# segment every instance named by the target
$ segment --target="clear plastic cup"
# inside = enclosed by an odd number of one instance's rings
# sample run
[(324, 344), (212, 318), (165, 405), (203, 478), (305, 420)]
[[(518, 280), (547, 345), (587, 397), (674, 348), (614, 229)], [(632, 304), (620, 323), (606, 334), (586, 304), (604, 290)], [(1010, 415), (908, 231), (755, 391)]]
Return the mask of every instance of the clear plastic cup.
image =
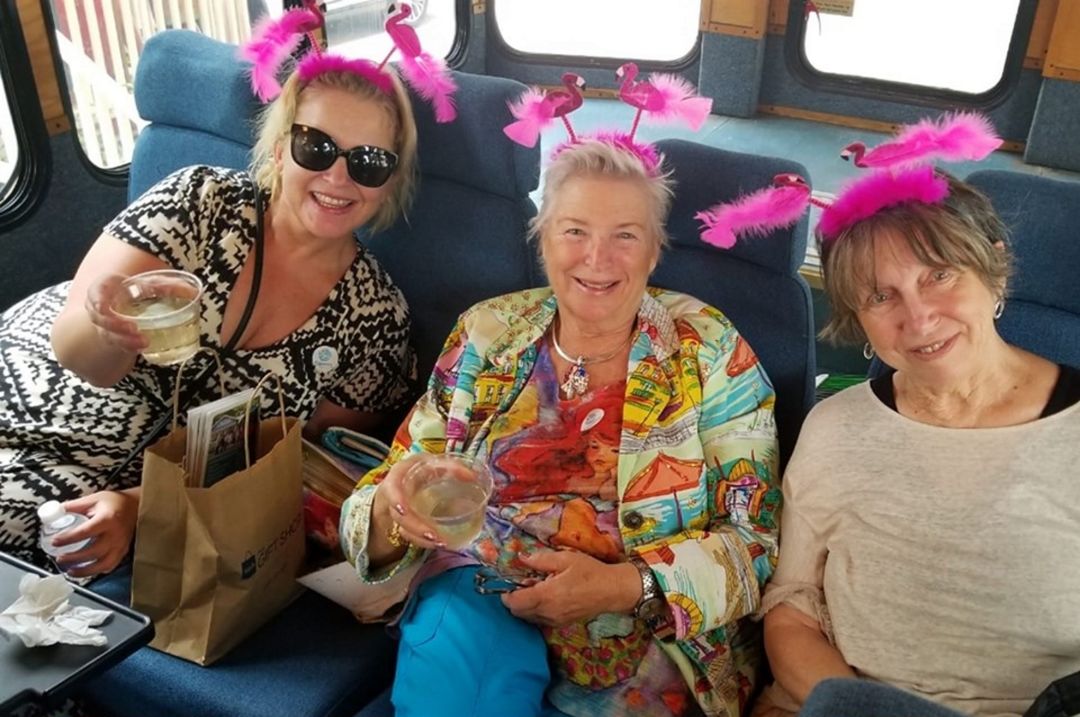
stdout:
[(464, 454), (446, 453), (419, 460), (406, 474), (403, 487), (410, 508), (434, 526), (441, 540), (452, 550), (463, 548), (472, 542), (480, 533), (493, 486), (491, 474), (483, 462)]
[(138, 274), (128, 278), (121, 284), (121, 290), (112, 307), (114, 312), (134, 322), (150, 344), (142, 352), (143, 357), (151, 364), (168, 365), (179, 363), (198, 352), (200, 342), (199, 319), (203, 284), (195, 275), (177, 270), (158, 270)]

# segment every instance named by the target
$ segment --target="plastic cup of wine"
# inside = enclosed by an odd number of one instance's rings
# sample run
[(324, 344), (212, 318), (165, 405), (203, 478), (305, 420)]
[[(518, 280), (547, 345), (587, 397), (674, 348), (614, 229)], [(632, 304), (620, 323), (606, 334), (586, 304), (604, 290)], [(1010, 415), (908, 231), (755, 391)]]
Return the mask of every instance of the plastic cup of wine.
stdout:
[(142, 273), (129, 277), (122, 283), (120, 291), (112, 306), (115, 313), (134, 322), (149, 344), (141, 353), (147, 362), (159, 365), (172, 365), (186, 360), (198, 351), (200, 343), (199, 318), (203, 285), (199, 278), (187, 272), (175, 270), (156, 270)]
[(405, 474), (404, 489), (410, 508), (432, 525), (448, 549), (457, 550), (469, 545), (478, 535), (483, 527), (486, 510), (493, 486), (491, 473), (483, 462), (467, 455), (455, 453), (432, 455), (418, 462)]

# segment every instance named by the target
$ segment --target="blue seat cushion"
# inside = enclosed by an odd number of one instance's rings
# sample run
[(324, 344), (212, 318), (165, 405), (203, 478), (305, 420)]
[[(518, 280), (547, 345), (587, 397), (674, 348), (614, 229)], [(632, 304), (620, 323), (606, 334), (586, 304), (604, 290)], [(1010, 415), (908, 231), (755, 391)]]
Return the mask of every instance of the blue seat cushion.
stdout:
[[(396, 657), (396, 644), (383, 625), (361, 625), (348, 611), (316, 594), (307, 592), (223, 659), (209, 667), (202, 667), (148, 647), (141, 649), (91, 682), (82, 695), (105, 713), (119, 717), (193, 717), (265, 717), (272, 714), (293, 717), (353, 715), (390, 685)], [(129, 566), (90, 585), (93, 591), (125, 604), (129, 602), (131, 572)]]

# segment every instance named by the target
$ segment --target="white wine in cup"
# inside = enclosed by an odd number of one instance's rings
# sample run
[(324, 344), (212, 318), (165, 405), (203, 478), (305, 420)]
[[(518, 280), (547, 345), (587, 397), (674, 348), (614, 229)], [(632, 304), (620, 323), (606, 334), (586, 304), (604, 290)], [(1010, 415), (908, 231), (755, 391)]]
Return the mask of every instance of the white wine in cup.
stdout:
[(409, 507), (433, 526), (448, 549), (457, 550), (469, 545), (481, 531), (493, 486), (491, 475), (484, 462), (463, 454), (449, 453), (426, 457), (418, 461), (406, 474), (404, 487)]
[(192, 274), (176, 270), (157, 270), (131, 276), (122, 283), (120, 292), (112, 307), (115, 313), (134, 322), (149, 344), (141, 353), (148, 363), (160, 365), (177, 364), (198, 352), (200, 341), (199, 321), (200, 315), (200, 300), (203, 290), (202, 282)]

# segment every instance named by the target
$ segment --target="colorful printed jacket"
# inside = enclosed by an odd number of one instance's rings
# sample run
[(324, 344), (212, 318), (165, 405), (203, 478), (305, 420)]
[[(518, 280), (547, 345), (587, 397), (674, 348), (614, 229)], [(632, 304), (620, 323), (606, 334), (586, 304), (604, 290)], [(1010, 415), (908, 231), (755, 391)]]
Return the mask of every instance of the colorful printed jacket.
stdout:
[[(639, 311), (639, 333), (630, 351), (617, 474), (621, 534), (627, 553), (641, 556), (655, 571), (673, 615), (674, 634), (660, 641), (664, 651), (676, 662), (706, 715), (738, 716), (747, 704), (762, 656), (759, 628), (747, 618), (758, 608), (763, 586), (775, 567), (780, 497), (777, 476), (778, 456), (773, 412), (774, 392), (754, 353), (721, 312), (687, 295), (650, 288)], [(374, 488), (392, 463), (411, 452), (474, 451), (486, 438), (493, 419), (509, 410), (530, 375), (541, 341), (556, 312), (556, 300), (549, 288), (504, 295), (478, 304), (462, 315), (448, 339), (424, 394), (397, 435), (388, 462), (363, 477), (342, 512), (342, 545), (364, 580), (383, 580), (424, 555), (416, 549), (379, 576), (368, 573), (365, 551)]]

